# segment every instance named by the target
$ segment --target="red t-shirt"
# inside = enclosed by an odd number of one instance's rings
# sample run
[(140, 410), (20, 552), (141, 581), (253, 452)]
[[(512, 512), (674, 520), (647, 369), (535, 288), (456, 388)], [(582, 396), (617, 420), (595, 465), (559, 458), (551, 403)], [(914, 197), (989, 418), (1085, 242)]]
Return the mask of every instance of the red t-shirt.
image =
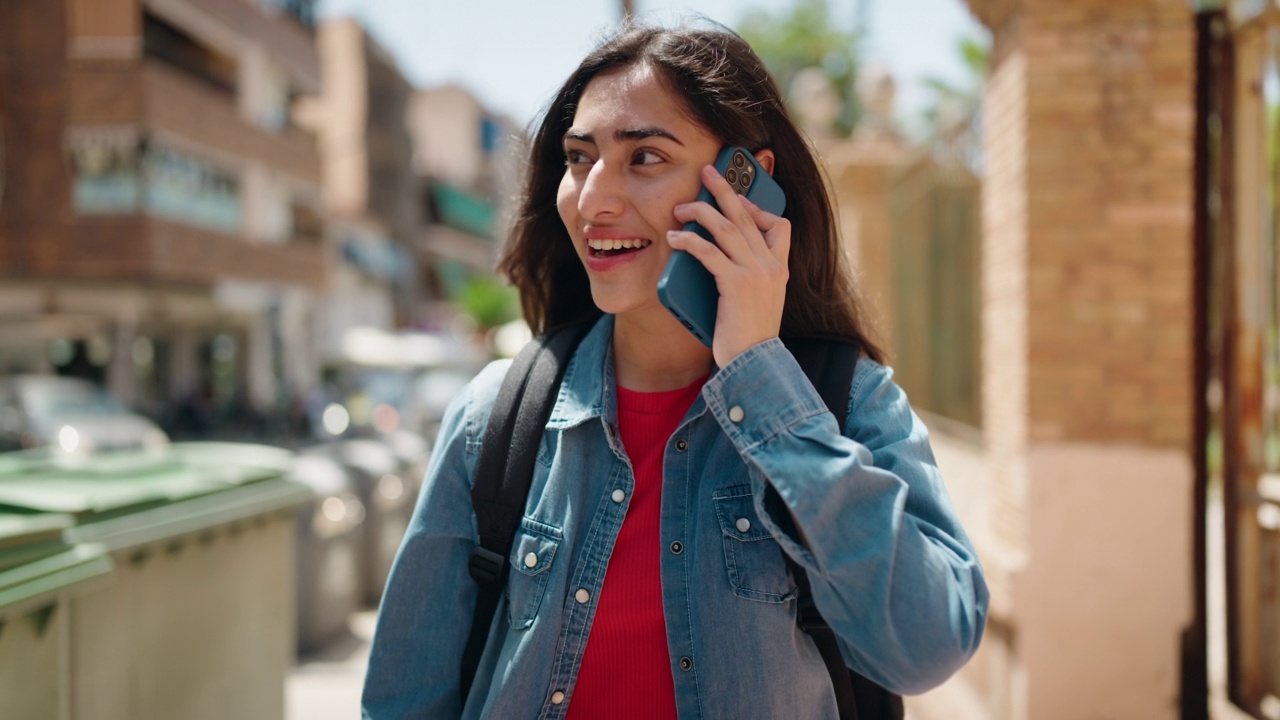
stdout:
[(604, 718), (612, 720), (676, 720), (672, 659), (668, 651), (662, 600), (660, 567), (664, 545), (660, 533), (663, 452), (671, 437), (705, 383), (706, 377), (683, 389), (648, 393), (618, 388), (619, 432), (636, 479), (628, 510), (613, 549), (567, 716), (569, 720)]

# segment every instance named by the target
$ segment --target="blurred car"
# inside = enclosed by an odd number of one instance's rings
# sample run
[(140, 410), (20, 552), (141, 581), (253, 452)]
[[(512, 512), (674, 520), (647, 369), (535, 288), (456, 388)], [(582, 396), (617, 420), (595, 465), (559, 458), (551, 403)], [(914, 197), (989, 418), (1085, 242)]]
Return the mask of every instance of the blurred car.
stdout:
[(169, 438), (154, 422), (131, 411), (102, 388), (86, 380), (60, 376), (20, 375), (0, 378), (0, 451), (45, 447), (68, 454), (131, 448), (159, 448), (168, 444)]

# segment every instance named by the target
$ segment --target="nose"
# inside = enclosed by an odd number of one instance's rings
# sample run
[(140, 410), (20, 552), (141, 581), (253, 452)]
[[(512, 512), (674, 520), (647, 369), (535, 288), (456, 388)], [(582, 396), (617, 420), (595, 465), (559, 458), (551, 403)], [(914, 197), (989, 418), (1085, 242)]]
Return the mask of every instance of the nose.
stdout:
[(592, 219), (605, 218), (620, 214), (624, 206), (623, 179), (618, 171), (603, 159), (599, 159), (593, 165), (585, 178), (578, 197), (578, 211), (584, 219)]

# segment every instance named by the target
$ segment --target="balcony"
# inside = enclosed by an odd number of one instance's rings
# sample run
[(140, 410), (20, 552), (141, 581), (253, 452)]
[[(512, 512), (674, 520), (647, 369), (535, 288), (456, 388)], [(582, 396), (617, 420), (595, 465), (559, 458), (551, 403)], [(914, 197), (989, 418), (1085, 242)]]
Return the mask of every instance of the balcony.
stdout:
[(233, 97), (158, 61), (148, 59), (129, 65), (81, 67), (72, 72), (69, 124), (73, 127), (132, 126), (143, 135), (164, 135), (197, 147), (206, 148), (211, 154), (228, 156), (244, 162), (255, 161), (314, 185), (320, 184), (320, 163), (315, 137), (288, 125), (277, 132), (269, 132), (245, 121), (239, 114)]
[(251, 244), (237, 237), (174, 222), (166, 219), (134, 214), (121, 216), (88, 216), (77, 218), (67, 242), (55, 248), (45, 248), (32, 268), (34, 277), (125, 282), (157, 283), (208, 288), (219, 280), (234, 279), (322, 289), (325, 281), (325, 251), (321, 245), (301, 239), (282, 245)]
[(263, 8), (261, 3), (251, 3), (244, 0), (144, 0), (143, 4), (147, 10), (168, 18), (185, 18), (183, 25), (192, 28), (202, 27), (210, 24), (220, 26), (220, 30), (254, 42), (267, 49), (273, 59), (286, 68), (301, 90), (312, 93), (320, 91), (320, 66), (312, 31), (306, 24), (307, 17), (313, 17), (311, 3), (294, 0), (278, 0), (274, 3), (282, 11), (273, 13)]

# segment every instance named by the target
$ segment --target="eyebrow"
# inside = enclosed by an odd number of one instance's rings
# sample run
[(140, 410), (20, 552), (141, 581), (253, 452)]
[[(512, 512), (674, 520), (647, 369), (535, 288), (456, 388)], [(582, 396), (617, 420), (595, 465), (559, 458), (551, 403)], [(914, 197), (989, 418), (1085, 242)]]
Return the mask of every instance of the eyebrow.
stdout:
[[(684, 146), (683, 142), (669, 132), (659, 127), (642, 127), (638, 128), (621, 129), (614, 132), (613, 136), (616, 141), (621, 142), (640, 140), (655, 137), (663, 138), (674, 142), (679, 145)], [(575, 140), (595, 144), (594, 136), (589, 132), (576, 131), (571, 129), (564, 134), (564, 141)]]

